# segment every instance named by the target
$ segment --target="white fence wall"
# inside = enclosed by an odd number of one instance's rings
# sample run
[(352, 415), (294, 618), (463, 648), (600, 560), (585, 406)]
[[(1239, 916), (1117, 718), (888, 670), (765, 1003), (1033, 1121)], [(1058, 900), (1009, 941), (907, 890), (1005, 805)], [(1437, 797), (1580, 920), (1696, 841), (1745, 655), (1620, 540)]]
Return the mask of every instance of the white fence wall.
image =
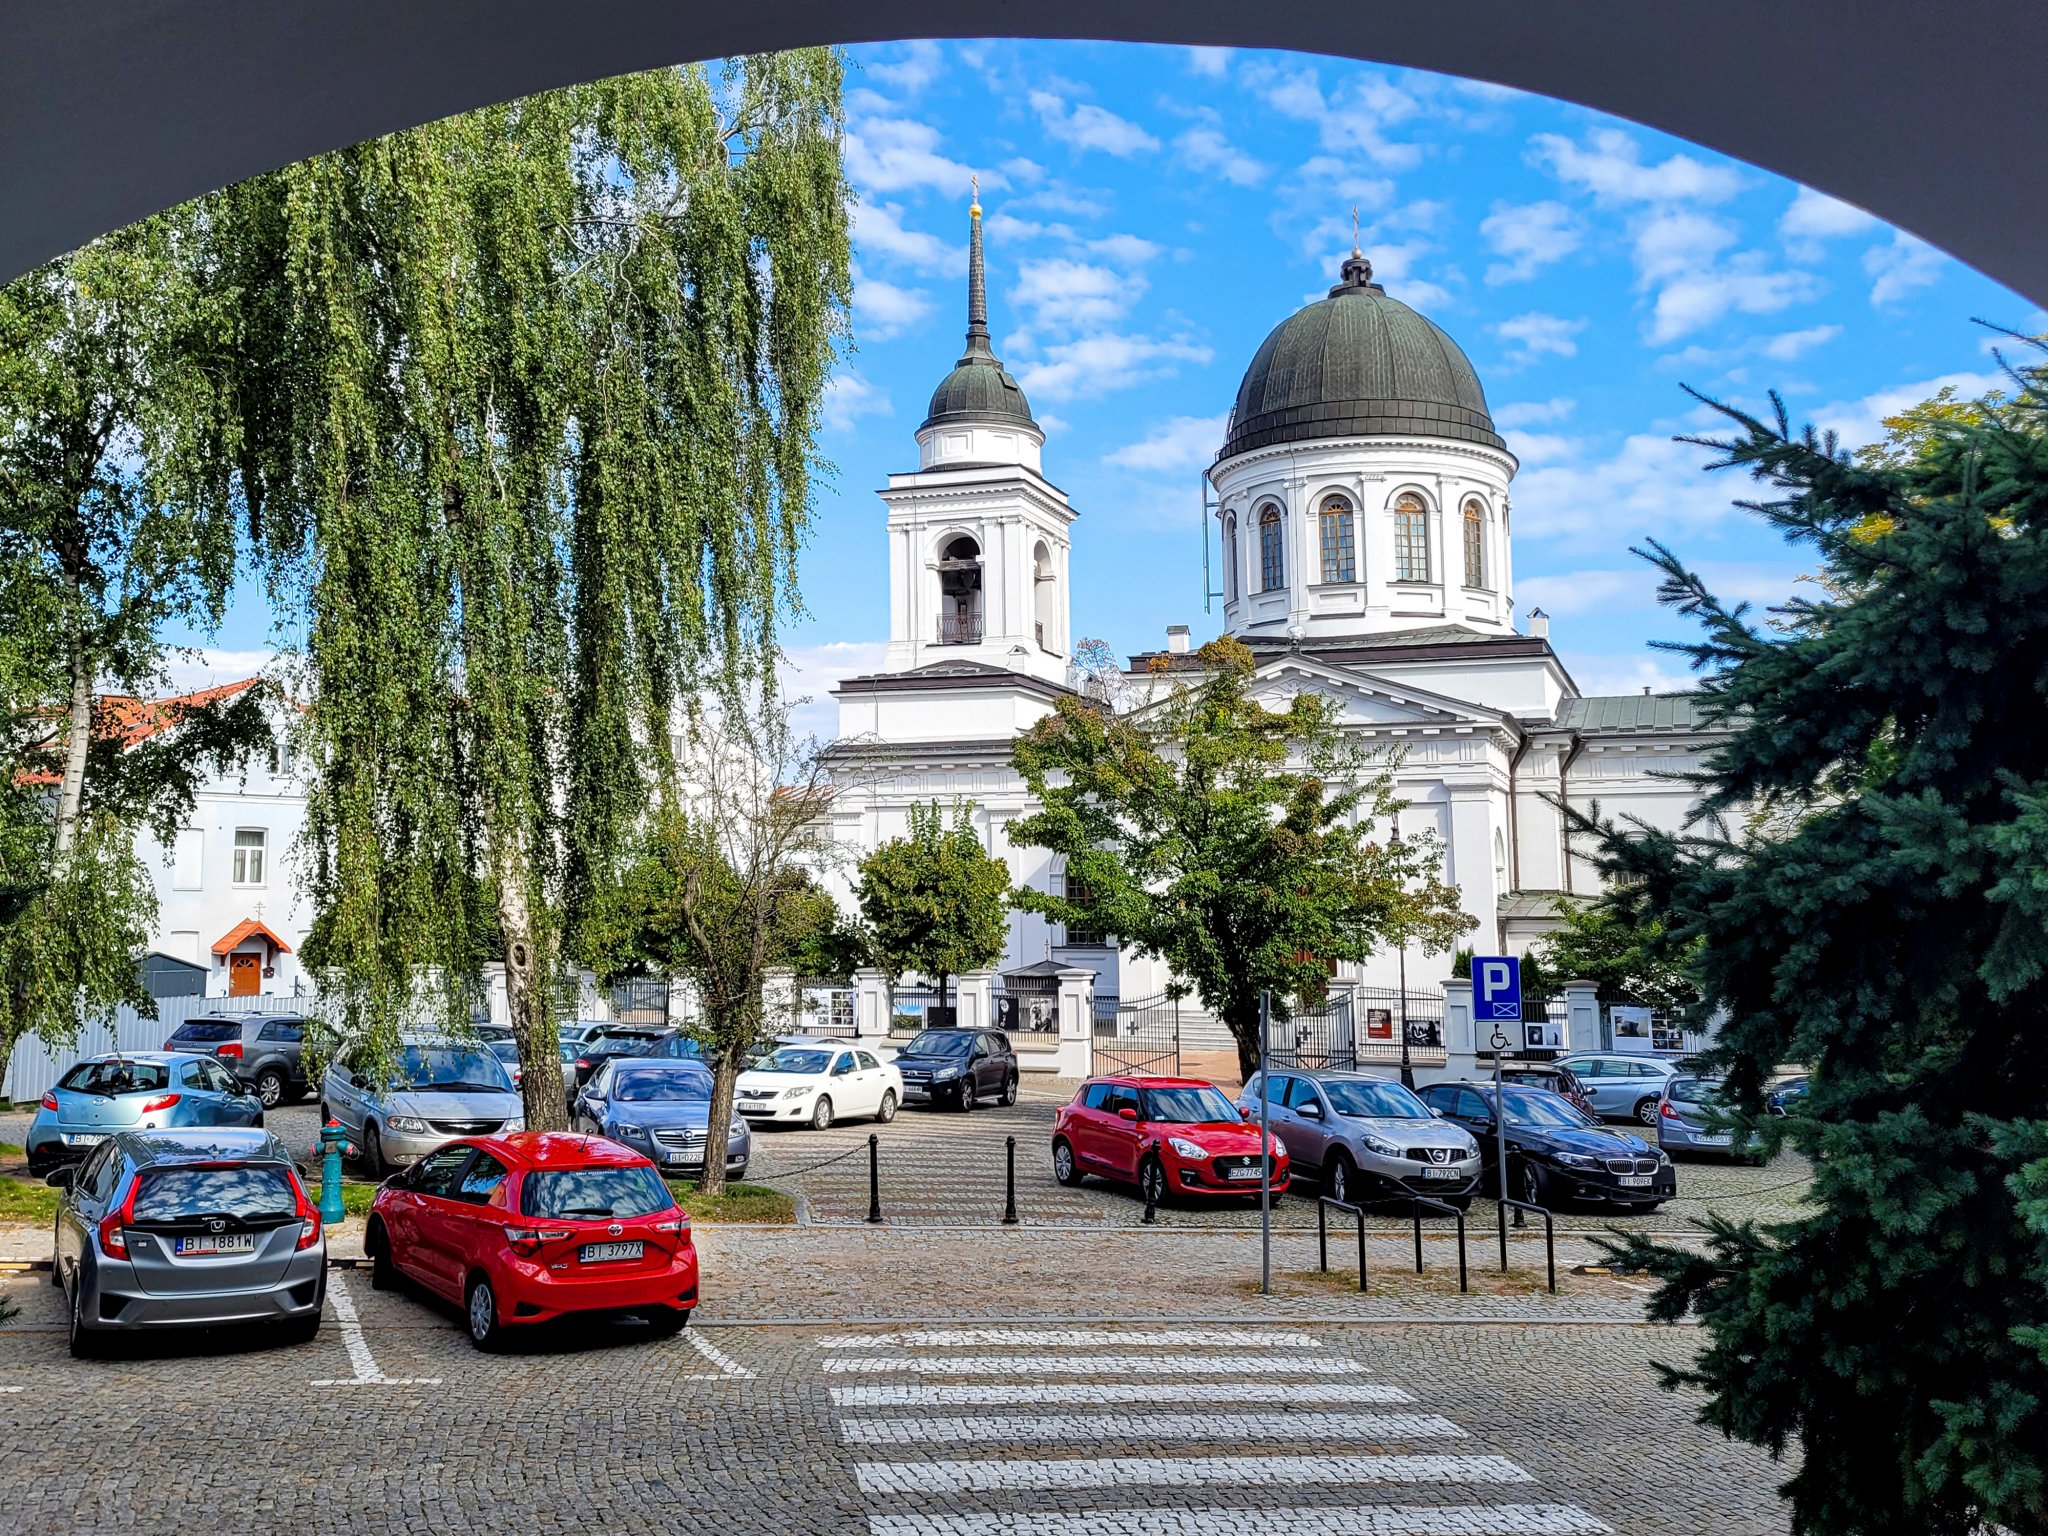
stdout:
[(302, 1010), (313, 1003), (312, 997), (257, 996), (253, 997), (178, 997), (159, 1000), (157, 1018), (144, 1018), (124, 1004), (111, 1021), (86, 1027), (73, 1047), (54, 1050), (32, 1035), (18, 1042), (8, 1065), (0, 1096), (17, 1103), (36, 1101), (81, 1059), (114, 1051), (149, 1051), (161, 1049), (168, 1038), (186, 1019), (212, 1013), (281, 1013)]

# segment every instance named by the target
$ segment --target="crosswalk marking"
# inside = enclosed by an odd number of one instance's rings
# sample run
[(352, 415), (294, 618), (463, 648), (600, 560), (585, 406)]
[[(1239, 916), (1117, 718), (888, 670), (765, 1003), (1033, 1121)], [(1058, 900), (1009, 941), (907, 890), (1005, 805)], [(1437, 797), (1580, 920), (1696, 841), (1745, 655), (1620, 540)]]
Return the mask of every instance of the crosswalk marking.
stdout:
[(868, 1373), (902, 1373), (922, 1375), (1000, 1376), (1021, 1375), (1083, 1375), (1121, 1378), (1134, 1375), (1248, 1375), (1297, 1376), (1369, 1374), (1367, 1366), (1346, 1357), (1033, 1355), (1029, 1356), (862, 1356), (829, 1358), (820, 1362), (823, 1371), (831, 1374)]
[[(990, 1384), (888, 1384), (830, 1388), (833, 1403), (841, 1408), (1052, 1403), (1076, 1407), (1131, 1403), (1187, 1403), (1196, 1386), (1178, 1380), (1157, 1382)], [(1394, 1404), (1414, 1401), (1403, 1389), (1380, 1383), (1316, 1381), (1259, 1381), (1203, 1384), (1204, 1401), (1232, 1403), (1340, 1402)]]
[(1256, 1529), (1263, 1536), (1592, 1536), (1612, 1529), (1574, 1505), (1511, 1504), (1494, 1506), (1383, 1506), (1258, 1509), (1117, 1509), (1086, 1512), (940, 1515), (878, 1515), (869, 1517), (870, 1536), (1098, 1536), (1107, 1529), (1119, 1536), (1213, 1536), (1220, 1531)]
[(1091, 1415), (1057, 1414), (857, 1419), (841, 1421), (842, 1440), (849, 1444), (917, 1444), (950, 1441), (1077, 1442), (1110, 1439), (1200, 1440), (1206, 1441), (1295, 1440), (1313, 1436), (1375, 1443), (1437, 1437), (1464, 1438), (1464, 1432), (1442, 1416), (1425, 1414), (1262, 1413), (1183, 1413), (1179, 1414)]
[(1300, 1484), (1330, 1486), (1390, 1483), (1444, 1483), (1467, 1484), (1531, 1482), (1531, 1475), (1503, 1456), (1409, 1455), (1275, 1456), (1161, 1458), (1124, 1457), (999, 1460), (956, 1459), (906, 1463), (864, 1463), (855, 1468), (861, 1492), (880, 1494), (1070, 1490), (1124, 1487), (1189, 1487), (1207, 1485), (1287, 1486)]
[(1316, 1349), (1323, 1347), (1313, 1337), (1291, 1330), (1259, 1329), (1191, 1329), (1027, 1328), (981, 1327), (954, 1329), (913, 1329), (894, 1332), (832, 1336), (819, 1340), (816, 1347), (825, 1350), (858, 1350), (896, 1348), (962, 1348), (983, 1346), (1028, 1345), (1065, 1348), (1091, 1346)]

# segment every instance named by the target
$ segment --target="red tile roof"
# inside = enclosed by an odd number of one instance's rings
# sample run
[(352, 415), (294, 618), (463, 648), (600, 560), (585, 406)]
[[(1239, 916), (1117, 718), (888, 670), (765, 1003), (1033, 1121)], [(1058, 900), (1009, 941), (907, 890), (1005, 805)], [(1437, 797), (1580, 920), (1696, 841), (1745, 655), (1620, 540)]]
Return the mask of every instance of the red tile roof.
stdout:
[(291, 953), (291, 947), (259, 921), (246, 918), (211, 946), (211, 953), (217, 956), (224, 956), (252, 937), (264, 938), (278, 953)]
[[(236, 695), (258, 684), (262, 679), (253, 677), (159, 700), (146, 700), (124, 695), (101, 695), (94, 700), (95, 733), (104, 738), (118, 740), (123, 748), (132, 747), (180, 723), (186, 713)], [(55, 785), (61, 782), (61, 774), (51, 769), (20, 773), (16, 781), (23, 784)], [(66, 733), (60, 724), (49, 749), (54, 752)], [(61, 712), (51, 711), (53, 717), (61, 717)]]

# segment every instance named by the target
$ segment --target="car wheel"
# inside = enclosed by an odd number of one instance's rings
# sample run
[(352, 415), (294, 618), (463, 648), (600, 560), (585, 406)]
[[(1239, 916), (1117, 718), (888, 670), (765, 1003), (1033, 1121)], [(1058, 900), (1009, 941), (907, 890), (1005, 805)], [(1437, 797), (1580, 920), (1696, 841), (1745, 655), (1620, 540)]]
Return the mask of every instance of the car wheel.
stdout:
[(1636, 1208), (1643, 1214), (1649, 1214), (1657, 1212), (1667, 1202), (1661, 1200), (1646, 1203)]
[(317, 1339), (321, 1324), (321, 1316), (316, 1312), (310, 1316), (289, 1321), (280, 1325), (278, 1331), (279, 1342), (288, 1348), (309, 1345)]
[(285, 1100), (287, 1085), (284, 1074), (275, 1068), (267, 1068), (258, 1074), (254, 1086), (256, 1094), (265, 1110), (276, 1109)]
[(1466, 1195), (1446, 1197), (1443, 1203), (1460, 1212), (1469, 1211), (1472, 1197), (1468, 1194)]
[(465, 1320), (472, 1342), (480, 1350), (489, 1351), (496, 1347), (501, 1333), (495, 1295), (488, 1279), (478, 1275), (471, 1281), (466, 1294)]
[(370, 1283), (373, 1290), (384, 1291), (397, 1287), (399, 1277), (391, 1251), (388, 1231), (380, 1220), (373, 1217), (367, 1226), (365, 1236), (365, 1250), (370, 1262)]
[(897, 1098), (894, 1090), (886, 1090), (877, 1111), (875, 1118), (878, 1124), (887, 1124), (893, 1120), (897, 1112)]
[(977, 1091), (973, 1078), (969, 1076), (962, 1081), (957, 1091), (957, 1108), (964, 1113), (970, 1113), (975, 1109), (977, 1102)]
[(1081, 1185), (1084, 1176), (1078, 1165), (1070, 1144), (1063, 1139), (1055, 1139), (1052, 1149), (1052, 1165), (1056, 1180), (1059, 1184), (1071, 1187)]
[(1648, 1127), (1656, 1127), (1659, 1116), (1659, 1101), (1654, 1098), (1645, 1098), (1636, 1105), (1633, 1114), (1638, 1123)]
[(816, 1102), (810, 1121), (811, 1128), (821, 1131), (829, 1129), (833, 1123), (834, 1116), (832, 1103), (828, 1096), (821, 1095)]
[(1325, 1192), (1329, 1197), (1341, 1203), (1354, 1204), (1357, 1193), (1357, 1175), (1349, 1157), (1340, 1152), (1333, 1155), (1324, 1176)]
[(1148, 1156), (1141, 1164), (1139, 1171), (1140, 1192), (1149, 1204), (1156, 1206), (1164, 1203), (1167, 1184), (1162, 1164), (1157, 1157)]
[(1543, 1171), (1527, 1161), (1521, 1164), (1516, 1182), (1519, 1199), (1529, 1205), (1547, 1209), (1548, 1181)]
[(662, 1306), (648, 1309), (642, 1314), (651, 1331), (658, 1337), (671, 1337), (680, 1332), (689, 1324), (691, 1313), (690, 1309), (679, 1309)]
[(82, 1276), (74, 1275), (70, 1293), (70, 1301), (67, 1333), (69, 1352), (74, 1359), (88, 1360), (101, 1358), (105, 1352), (105, 1339), (85, 1325)]
[(1018, 1099), (1019, 1085), (1018, 1075), (1013, 1073), (1006, 1077), (999, 1103), (1006, 1107), (1015, 1105)]
[(366, 1121), (363, 1128), (359, 1152), (359, 1158), (366, 1172), (374, 1179), (380, 1179), (384, 1176), (385, 1166), (378, 1129), (373, 1121)]

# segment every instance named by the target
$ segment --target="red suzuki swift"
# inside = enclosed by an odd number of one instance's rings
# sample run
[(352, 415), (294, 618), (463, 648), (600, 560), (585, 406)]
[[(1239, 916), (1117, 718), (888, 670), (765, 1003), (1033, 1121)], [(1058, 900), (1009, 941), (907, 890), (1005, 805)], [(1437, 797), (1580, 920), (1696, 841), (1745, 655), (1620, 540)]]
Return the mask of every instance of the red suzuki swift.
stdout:
[(451, 1142), (384, 1183), (373, 1203), (365, 1238), (374, 1289), (389, 1288), (402, 1274), (464, 1307), (470, 1335), (479, 1348), (493, 1348), (507, 1328), (550, 1320), (570, 1313), (635, 1312), (666, 1333), (685, 1325), (698, 1298), (698, 1265), (689, 1223), (649, 1158), (607, 1139), (566, 1133), (518, 1132)]
[[(1054, 1173), (1062, 1184), (1075, 1185), (1091, 1173), (1135, 1184), (1155, 1204), (1173, 1193), (1245, 1196), (1259, 1193), (1261, 1134), (1217, 1087), (1202, 1080), (1146, 1076), (1091, 1078), (1055, 1117), (1052, 1146)], [(1289, 1186), (1290, 1166), (1286, 1148), (1274, 1139), (1271, 1190), (1277, 1195)]]

